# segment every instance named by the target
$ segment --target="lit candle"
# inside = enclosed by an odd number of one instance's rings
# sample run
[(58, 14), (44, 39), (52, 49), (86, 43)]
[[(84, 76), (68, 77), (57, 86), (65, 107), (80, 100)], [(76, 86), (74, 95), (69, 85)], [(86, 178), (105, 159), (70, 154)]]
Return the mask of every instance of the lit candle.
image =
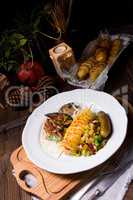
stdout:
[(63, 53), (67, 48), (65, 45), (62, 45), (54, 48), (54, 52), (57, 54)]

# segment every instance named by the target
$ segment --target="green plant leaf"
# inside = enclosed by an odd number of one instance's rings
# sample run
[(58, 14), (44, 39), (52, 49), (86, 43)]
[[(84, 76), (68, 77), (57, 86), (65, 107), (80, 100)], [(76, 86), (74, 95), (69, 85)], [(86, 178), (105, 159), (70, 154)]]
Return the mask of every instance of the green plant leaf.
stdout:
[(18, 33), (14, 33), (11, 35), (12, 39), (18, 39), (19, 40), (24, 38), (24, 35)]
[(5, 57), (8, 58), (9, 58), (10, 54), (10, 49), (7, 49), (5, 52)]
[(27, 43), (27, 39), (24, 38), (20, 40), (20, 45), (21, 47), (25, 45)]
[(54, 141), (58, 143), (60, 140), (61, 142), (61, 137), (54, 135), (50, 135), (50, 137), (49, 135), (47, 139), (51, 141)]
[(9, 65), (7, 69), (8, 72), (12, 70), (13, 66), (11, 65)]

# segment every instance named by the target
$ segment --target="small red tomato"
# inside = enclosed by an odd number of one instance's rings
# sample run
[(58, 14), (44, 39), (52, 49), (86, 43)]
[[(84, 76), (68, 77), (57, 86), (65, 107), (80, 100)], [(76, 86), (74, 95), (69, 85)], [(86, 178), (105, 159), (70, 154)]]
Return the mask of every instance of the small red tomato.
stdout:
[(18, 78), (21, 82), (32, 86), (33, 84), (34, 86), (36, 82), (37, 83), (38, 80), (44, 75), (44, 71), (42, 65), (35, 61), (33, 63), (30, 61), (27, 62), (20, 65), (20, 68), (17, 74)]

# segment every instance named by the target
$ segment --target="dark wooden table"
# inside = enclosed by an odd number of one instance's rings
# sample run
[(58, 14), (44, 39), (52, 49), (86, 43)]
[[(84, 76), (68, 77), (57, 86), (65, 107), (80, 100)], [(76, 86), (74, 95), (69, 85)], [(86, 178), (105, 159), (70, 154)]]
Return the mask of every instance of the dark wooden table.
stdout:
[[(116, 91), (120, 91), (120, 88), (125, 85), (128, 85), (128, 97), (130, 101), (132, 104), (133, 94), (132, 86), (133, 82), (133, 48), (132, 46), (126, 51), (125, 51), (123, 55), (119, 61), (115, 63), (115, 64), (109, 74), (109, 78), (105, 88), (105, 91), (112, 93)], [(12, 175), (12, 167), (8, 159), (8, 162), (3, 166), (5, 167), (1, 166), (6, 170), (2, 170), (4, 171), (0, 178), (0, 200), (29, 200), (31, 199), (30, 195), (23, 191), (17, 184), (15, 179)], [(6, 132), (6, 131), (0, 133), (0, 161), (7, 155), (13, 151), (14, 150), (21, 145), (21, 137), (23, 126), (20, 128), (16, 128)], [(14, 119), (20, 118), (29, 112), (27, 110), (21, 111), (13, 111), (13, 110), (9, 108), (4, 111), (0, 108), (0, 124), (4, 123), (9, 122)], [(125, 197), (125, 200), (133, 200), (133, 183), (131, 183), (129, 187), (128, 191)], [(68, 91), (72, 87), (67, 86)], [(64, 87), (66, 88), (65, 84), (64, 83)], [(129, 76), (130, 73), (130, 78)]]

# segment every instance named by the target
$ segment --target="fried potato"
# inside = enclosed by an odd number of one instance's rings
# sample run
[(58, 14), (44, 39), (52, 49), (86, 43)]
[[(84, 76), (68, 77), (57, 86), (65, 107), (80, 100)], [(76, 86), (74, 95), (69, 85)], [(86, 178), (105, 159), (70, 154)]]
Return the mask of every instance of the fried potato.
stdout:
[(107, 58), (107, 53), (105, 49), (100, 48), (99, 47), (96, 51), (95, 55), (96, 61), (101, 62), (106, 62)]
[(90, 73), (89, 73), (91, 81), (95, 81), (100, 74), (105, 68), (106, 64), (104, 63), (97, 63), (99, 64), (95, 65), (95, 68), (94, 66), (91, 70), (90, 68)]
[(111, 51), (110, 52), (110, 56), (116, 56), (120, 50), (122, 46), (122, 43), (120, 39), (118, 38), (112, 41), (112, 43)]
[(98, 46), (105, 49), (109, 49), (111, 44), (111, 39), (109, 35), (101, 35), (101, 37), (100, 37), (98, 42)]
[(117, 38), (112, 41), (112, 46), (119, 47), (120, 48), (122, 44), (121, 43), (121, 39), (119, 38)]
[(114, 56), (111, 55), (108, 60), (108, 64), (109, 64), (113, 63), (114, 59)]
[(83, 80), (87, 78), (89, 74), (89, 67), (83, 64), (79, 67), (77, 74), (77, 77), (79, 80)]

